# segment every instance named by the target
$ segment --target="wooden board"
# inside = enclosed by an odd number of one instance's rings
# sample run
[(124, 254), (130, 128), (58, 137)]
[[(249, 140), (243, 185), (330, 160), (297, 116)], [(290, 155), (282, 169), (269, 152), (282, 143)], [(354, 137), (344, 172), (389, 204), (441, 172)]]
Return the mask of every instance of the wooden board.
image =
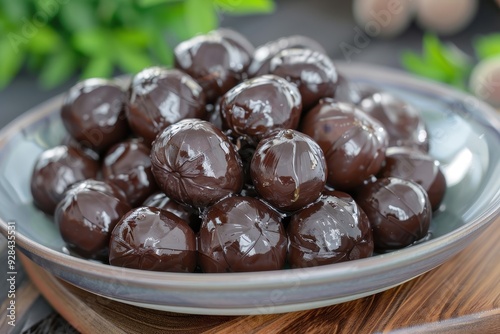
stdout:
[(86, 292), (52, 276), (23, 256), (22, 261), (33, 282), (53, 307), (77, 329), (84, 333), (222, 333), (289, 333), (293, 332), (340, 333), (394, 332), (431, 333), (500, 333), (500, 219), (497, 220), (463, 251), (441, 266), (409, 282), (384, 292), (354, 301), (313, 310), (282, 314), (232, 317), (226, 316), (207, 316), (180, 314), (144, 309), (109, 300)]

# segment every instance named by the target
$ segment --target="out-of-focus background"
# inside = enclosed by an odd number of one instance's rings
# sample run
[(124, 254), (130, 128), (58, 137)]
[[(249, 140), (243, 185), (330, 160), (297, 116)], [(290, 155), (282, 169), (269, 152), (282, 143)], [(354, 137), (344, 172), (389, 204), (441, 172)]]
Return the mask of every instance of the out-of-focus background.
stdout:
[[(229, 27), (242, 33), (256, 46), (277, 38), (297, 34), (308, 36), (318, 41), (336, 62), (362, 62), (402, 69), (416, 75), (443, 82), (472, 93), (498, 107), (500, 103), (500, 0), (364, 0), (342, 1), (318, 0), (55, 0), (0, 0), (0, 128), (31, 108), (57, 94), (61, 94), (83, 77), (116, 75), (136, 72), (146, 66), (159, 64), (170, 66), (172, 61), (172, 49), (182, 39), (214, 29), (218, 26)], [(29, 328), (38, 333), (57, 329), (72, 332), (71, 328), (40, 298), (31, 308), (28, 316), (16, 330), (17, 334)], [(45, 318), (44, 325), (33, 325)]]
[[(21, 113), (51, 97), (64, 91), (82, 77), (115, 75), (122, 73), (133, 73), (148, 65), (171, 63), (171, 49), (182, 39), (214, 28), (218, 25), (232, 28), (246, 35), (255, 46), (280, 37), (296, 34), (309, 36), (321, 43), (335, 61), (359, 61), (409, 70), (469, 90), (469, 76), (475, 65), (486, 57), (500, 56), (500, 12), (498, 0), (369, 0), (347, 1), (309, 0), (50, 0), (0, 0), (0, 126), (4, 126)], [(423, 38), (426, 33), (428, 50), (422, 53)], [(500, 83), (496, 82), (496, 91), (500, 92)]]

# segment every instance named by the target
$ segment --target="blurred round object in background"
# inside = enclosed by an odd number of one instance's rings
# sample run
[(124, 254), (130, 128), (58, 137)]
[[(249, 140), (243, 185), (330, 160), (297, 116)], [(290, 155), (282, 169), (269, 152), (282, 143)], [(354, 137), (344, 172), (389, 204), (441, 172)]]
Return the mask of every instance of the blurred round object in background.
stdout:
[(353, 0), (353, 14), (355, 20), (370, 37), (394, 37), (404, 32), (411, 22), (414, 12), (413, 5), (411, 0), (402, 0), (398, 1), (390, 0)]
[(470, 77), (470, 84), (469, 82), (470, 89), (476, 96), (485, 101), (498, 108), (500, 108), (500, 56), (497, 57), (486, 59), (480, 62), (473, 70)]
[(420, 0), (414, 1), (418, 25), (419, 24), (424, 30), (429, 30), (442, 35), (452, 35), (466, 28), (472, 21), (476, 15), (478, 8), (478, 0), (442, 0), (438, 1), (432, 0)]

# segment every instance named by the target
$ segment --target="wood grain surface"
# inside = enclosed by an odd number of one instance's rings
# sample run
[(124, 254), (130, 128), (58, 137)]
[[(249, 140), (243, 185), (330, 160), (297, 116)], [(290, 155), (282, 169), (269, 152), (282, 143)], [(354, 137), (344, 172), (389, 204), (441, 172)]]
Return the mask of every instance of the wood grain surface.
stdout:
[(371, 333), (376, 332), (413, 333), (500, 333), (500, 219), (496, 219), (470, 246), (441, 266), (411, 281), (381, 293), (350, 302), (312, 310), (282, 314), (232, 317), (228, 316), (210, 316), (179, 314), (144, 309), (124, 304), (91, 294), (55, 278), (23, 256), (22, 261), (33, 282), (53, 307), (77, 329), (84, 333), (228, 333)]

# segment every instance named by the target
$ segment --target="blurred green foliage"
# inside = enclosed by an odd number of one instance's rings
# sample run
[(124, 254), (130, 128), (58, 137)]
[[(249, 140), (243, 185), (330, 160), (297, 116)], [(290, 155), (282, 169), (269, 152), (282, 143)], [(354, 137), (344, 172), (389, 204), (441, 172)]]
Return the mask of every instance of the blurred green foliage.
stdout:
[(474, 47), (477, 57), (481, 60), (498, 56), (500, 55), (500, 33), (492, 34), (478, 37), (474, 42)]
[(428, 34), (424, 35), (422, 45), (422, 55), (411, 51), (404, 52), (401, 57), (401, 63), (405, 69), (416, 74), (454, 86), (463, 90), (467, 90), (467, 84), (470, 73), (477, 61), (500, 55), (500, 33), (486, 35), (477, 37), (473, 42), (476, 59), (472, 56), (465, 53), (452, 44), (446, 44), (440, 41), (438, 37), (432, 34)]
[(79, 71), (83, 78), (94, 77), (110, 77), (116, 69), (126, 73), (135, 73), (145, 67), (155, 64), (171, 65), (173, 60), (172, 49), (179, 42), (200, 33), (205, 33), (218, 27), (221, 12), (231, 15), (266, 13), (274, 11), (274, 0), (0, 0), (0, 89), (6, 86), (25, 65), (27, 69), (38, 74), (41, 85), (46, 88), (54, 87)]

